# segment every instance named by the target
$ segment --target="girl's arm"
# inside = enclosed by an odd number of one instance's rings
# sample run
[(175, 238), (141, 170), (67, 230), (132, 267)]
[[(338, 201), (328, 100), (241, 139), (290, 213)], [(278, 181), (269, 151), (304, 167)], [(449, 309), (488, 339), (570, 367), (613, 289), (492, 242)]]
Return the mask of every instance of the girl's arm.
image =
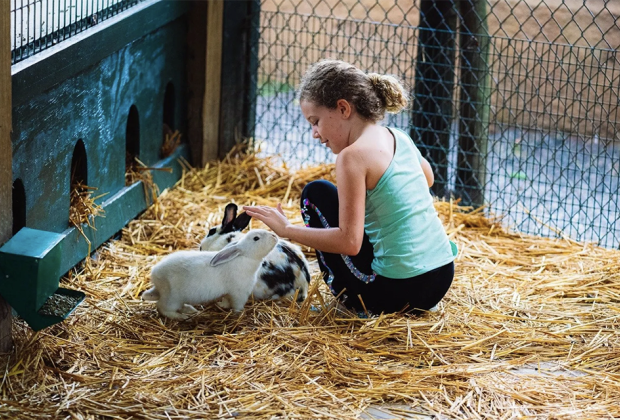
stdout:
[(365, 202), (366, 186), (366, 171), (364, 162), (358, 152), (352, 148), (347, 148), (338, 155), (336, 166), (336, 176), (338, 180), (339, 215), (339, 227), (326, 229), (305, 227), (292, 225), (283, 214), (280, 203), (277, 208), (262, 206), (243, 207), (245, 211), (251, 216), (260, 220), (268, 226), (278, 235), (302, 244), (325, 252), (352, 255), (358, 254), (362, 244), (364, 231)]

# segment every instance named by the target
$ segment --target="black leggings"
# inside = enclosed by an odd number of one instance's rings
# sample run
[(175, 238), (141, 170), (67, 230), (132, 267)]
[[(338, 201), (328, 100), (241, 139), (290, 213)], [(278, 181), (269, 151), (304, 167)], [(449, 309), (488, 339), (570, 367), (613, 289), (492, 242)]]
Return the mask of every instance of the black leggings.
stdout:
[[(341, 292), (340, 301), (349, 308), (359, 312), (364, 311), (364, 306), (370, 312), (375, 314), (404, 311), (414, 313), (429, 309), (436, 305), (448, 291), (454, 276), (454, 266), (453, 262), (423, 274), (405, 279), (394, 279), (376, 275), (373, 281), (366, 282), (373, 273), (371, 266), (374, 257), (373, 248), (365, 232), (360, 252), (355, 257), (317, 251), (317, 259), (325, 281), (334, 295), (338, 296)], [(308, 183), (301, 194), (301, 208), (306, 226), (316, 228), (337, 227), (339, 219), (338, 214), (338, 197), (336, 187), (328, 181), (321, 180)]]

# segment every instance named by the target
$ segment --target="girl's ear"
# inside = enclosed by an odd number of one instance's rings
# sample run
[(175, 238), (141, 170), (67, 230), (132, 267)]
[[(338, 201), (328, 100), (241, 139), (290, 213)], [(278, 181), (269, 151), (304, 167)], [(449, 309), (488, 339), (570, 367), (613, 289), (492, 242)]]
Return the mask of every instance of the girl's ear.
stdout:
[(337, 102), (337, 109), (343, 117), (344, 119), (349, 118), (352, 112), (352, 107), (350, 103), (347, 100), (343, 99), (339, 99)]

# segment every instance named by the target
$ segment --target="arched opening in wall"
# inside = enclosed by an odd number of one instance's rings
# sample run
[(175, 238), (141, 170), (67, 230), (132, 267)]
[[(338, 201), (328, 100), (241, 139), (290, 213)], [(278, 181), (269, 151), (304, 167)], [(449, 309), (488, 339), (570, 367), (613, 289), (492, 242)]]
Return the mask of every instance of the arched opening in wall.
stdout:
[(138, 108), (133, 104), (130, 109), (127, 121), (126, 132), (126, 185), (130, 185), (136, 181), (135, 177), (131, 175), (135, 173), (135, 169), (138, 165), (135, 158), (139, 158), (140, 150), (140, 128)]
[(81, 190), (85, 189), (88, 184), (87, 175), (87, 159), (85, 145), (82, 139), (79, 139), (75, 146), (72, 157), (71, 166), (70, 185), (72, 190), (76, 188)]
[(88, 185), (87, 157), (85, 145), (83, 140), (79, 139), (75, 145), (71, 161), (70, 176), (70, 197), (69, 220), (69, 225), (74, 226), (80, 229), (82, 224), (86, 223), (91, 224), (89, 217), (98, 215), (100, 211), (100, 207), (96, 205), (91, 195), (92, 191), (97, 189)]
[(175, 97), (175, 90), (173, 82), (169, 82), (166, 87), (164, 98), (163, 111), (163, 133), (162, 146), (160, 150), (160, 158), (164, 158), (170, 156), (176, 148), (181, 143), (181, 136), (178, 130), (176, 130), (175, 117), (175, 110), (176, 106)]
[(22, 181), (19, 178), (14, 181), (12, 188), (12, 215), (13, 219), (12, 230), (12, 234), (14, 235), (22, 228), (26, 226), (26, 200), (25, 189)]

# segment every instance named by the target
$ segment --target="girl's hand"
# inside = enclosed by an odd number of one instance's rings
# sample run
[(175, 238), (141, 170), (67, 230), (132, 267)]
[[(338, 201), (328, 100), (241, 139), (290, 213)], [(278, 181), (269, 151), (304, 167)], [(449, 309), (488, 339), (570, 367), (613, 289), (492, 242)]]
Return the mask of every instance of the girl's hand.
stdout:
[(243, 206), (244, 211), (249, 215), (261, 221), (274, 231), (279, 236), (286, 237), (285, 234), (286, 229), (290, 224), (282, 209), (281, 204), (277, 203), (277, 208), (266, 206)]

